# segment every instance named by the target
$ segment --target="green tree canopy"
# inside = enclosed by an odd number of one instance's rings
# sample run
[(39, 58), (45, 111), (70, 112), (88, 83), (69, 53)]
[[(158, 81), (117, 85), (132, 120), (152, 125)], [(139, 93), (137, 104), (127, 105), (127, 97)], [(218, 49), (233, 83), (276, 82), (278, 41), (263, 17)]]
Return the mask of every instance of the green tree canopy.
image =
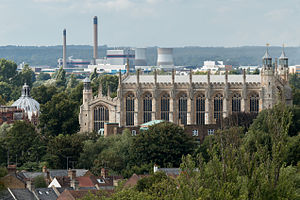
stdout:
[(191, 153), (194, 151), (195, 143), (194, 139), (187, 135), (181, 127), (172, 123), (168, 122), (164, 122), (151, 126), (147, 131), (143, 131), (134, 138), (132, 149), (132, 154), (134, 158), (135, 163), (140, 165), (146, 163), (153, 163), (157, 164), (162, 167), (167, 167), (169, 166), (178, 167), (180, 163), (182, 155), (186, 155)]
[(79, 103), (74, 101), (70, 99), (68, 93), (63, 92), (53, 96), (51, 100), (46, 103), (41, 105), (40, 126), (44, 134), (54, 136), (61, 134), (71, 134), (76, 133), (79, 129), (78, 114), (76, 109)]
[(56, 80), (56, 85), (59, 87), (65, 87), (66, 85), (66, 73), (64, 69), (62, 68), (64, 67), (60, 67), (60, 69), (59, 69), (55, 78)]
[(17, 74), (17, 70), (16, 72), (17, 66), (17, 64), (15, 62), (4, 59), (0, 59), (0, 81), (6, 82), (10, 82), (14, 76), (15, 77)]
[(40, 81), (45, 81), (51, 79), (51, 78), (50, 74), (42, 72), (41, 71), (37, 77), (37, 80)]
[(72, 162), (76, 162), (76, 164), (78, 164), (77, 162), (84, 145), (85, 136), (81, 134), (65, 135), (61, 134), (57, 136), (52, 138), (49, 142), (47, 147), (47, 153), (43, 158), (48, 164), (48, 166), (52, 168), (65, 169), (67, 166), (67, 160), (69, 161), (68, 165), (72, 167)]
[(10, 157), (14, 159), (15, 160), (17, 159), (19, 165), (21, 165), (27, 162), (32, 161), (37, 161), (41, 159), (41, 157), (45, 151), (45, 145), (40, 135), (36, 132), (35, 127), (31, 124), (27, 122), (23, 121), (16, 121), (13, 125), (8, 131), (7, 135), (4, 138), (4, 143), (7, 151), (9, 151)]

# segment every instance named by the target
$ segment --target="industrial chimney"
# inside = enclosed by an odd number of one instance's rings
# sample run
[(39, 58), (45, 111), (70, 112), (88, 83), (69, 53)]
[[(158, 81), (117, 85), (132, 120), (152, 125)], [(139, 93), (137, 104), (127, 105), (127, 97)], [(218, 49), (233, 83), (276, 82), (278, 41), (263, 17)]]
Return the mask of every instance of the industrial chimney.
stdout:
[(63, 68), (66, 68), (67, 63), (66, 60), (66, 29), (64, 29), (63, 32)]
[(146, 52), (146, 48), (136, 48), (135, 51), (135, 66), (147, 66)]
[(94, 50), (93, 61), (94, 63), (92, 64), (96, 64), (96, 60), (98, 59), (98, 22), (97, 17), (96, 15), (93, 19), (94, 36)]
[(157, 51), (158, 54), (157, 59), (157, 66), (172, 66), (174, 65), (173, 60), (173, 48), (158, 48)]

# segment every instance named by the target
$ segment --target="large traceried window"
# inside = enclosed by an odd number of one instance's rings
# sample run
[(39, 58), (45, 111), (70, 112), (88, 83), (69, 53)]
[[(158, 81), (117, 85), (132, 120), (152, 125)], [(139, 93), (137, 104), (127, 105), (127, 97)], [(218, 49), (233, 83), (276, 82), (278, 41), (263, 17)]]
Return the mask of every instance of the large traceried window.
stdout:
[(161, 119), (164, 120), (169, 121), (170, 104), (170, 96), (167, 94), (165, 94), (161, 96)]
[(104, 123), (109, 121), (109, 113), (108, 109), (104, 106), (101, 105), (94, 108), (94, 131), (99, 132), (99, 130), (104, 128)]
[(217, 94), (214, 98), (214, 120), (215, 118), (218, 123), (222, 118), (223, 112), (223, 95), (221, 94)]
[(152, 115), (152, 95), (148, 93), (148, 94), (145, 95), (143, 99), (143, 122), (145, 123), (151, 121)]
[(232, 113), (242, 112), (241, 111), (241, 95), (236, 93), (232, 96)]
[(205, 95), (203, 94), (201, 94), (196, 97), (196, 124), (199, 125), (204, 125), (205, 123)]
[(250, 112), (254, 113), (258, 113), (259, 111), (259, 95), (257, 93), (253, 93), (250, 97)]
[(180, 96), (178, 100), (178, 106), (179, 110), (178, 115), (179, 123), (182, 124), (186, 125), (187, 123), (187, 96), (188, 95), (184, 94)]
[(134, 95), (132, 94), (130, 94), (126, 96), (126, 126), (133, 126), (134, 124), (134, 102), (135, 104), (134, 99)]

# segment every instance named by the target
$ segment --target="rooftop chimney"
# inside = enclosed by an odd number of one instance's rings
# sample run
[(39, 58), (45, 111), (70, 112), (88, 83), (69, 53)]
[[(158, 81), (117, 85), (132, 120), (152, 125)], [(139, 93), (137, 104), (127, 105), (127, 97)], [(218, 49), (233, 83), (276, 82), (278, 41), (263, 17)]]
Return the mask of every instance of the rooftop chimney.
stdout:
[(66, 63), (67, 65), (66, 58), (66, 29), (64, 29), (63, 32), (63, 68), (66, 68)]
[(96, 15), (93, 19), (94, 35), (94, 52), (93, 59), (95, 65), (96, 63), (97, 58), (98, 60), (98, 22), (97, 17)]
[(68, 176), (70, 179), (71, 180), (75, 179), (76, 177), (76, 170), (69, 169), (68, 172)]
[(105, 178), (108, 176), (108, 170), (104, 169), (106, 168), (101, 168), (101, 175), (104, 179)]
[(7, 168), (8, 173), (11, 174), (16, 172), (16, 167), (17, 169), (16, 165), (8, 165)]

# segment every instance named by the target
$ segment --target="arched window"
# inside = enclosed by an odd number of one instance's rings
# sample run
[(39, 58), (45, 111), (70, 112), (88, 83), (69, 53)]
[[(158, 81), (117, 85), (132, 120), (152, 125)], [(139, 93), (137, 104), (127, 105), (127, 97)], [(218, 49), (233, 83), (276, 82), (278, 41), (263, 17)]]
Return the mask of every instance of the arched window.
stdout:
[(165, 94), (161, 96), (161, 119), (164, 120), (169, 121), (170, 104), (170, 96), (167, 94)]
[(133, 126), (134, 124), (134, 96), (133, 94), (129, 94), (128, 96), (127, 94), (126, 101), (126, 126)]
[(214, 98), (214, 120), (215, 118), (217, 122), (221, 120), (222, 119), (223, 109), (223, 95), (219, 94), (217, 94)]
[(196, 124), (199, 125), (204, 125), (205, 123), (205, 95), (201, 94), (196, 97)]
[(184, 94), (180, 96), (178, 102), (179, 113), (178, 114), (179, 123), (182, 124), (186, 125), (187, 123), (187, 96), (188, 95)]
[(145, 123), (151, 121), (152, 115), (152, 95), (148, 93), (148, 94), (145, 95), (143, 99), (143, 122)]
[(253, 113), (258, 113), (259, 111), (259, 95), (256, 93), (255, 93), (251, 95), (250, 98), (250, 112)]
[(99, 130), (104, 128), (104, 123), (109, 121), (109, 112), (107, 108), (105, 106), (101, 105), (94, 108), (94, 131), (98, 132)]
[(232, 113), (241, 112), (241, 95), (236, 93), (232, 96)]

